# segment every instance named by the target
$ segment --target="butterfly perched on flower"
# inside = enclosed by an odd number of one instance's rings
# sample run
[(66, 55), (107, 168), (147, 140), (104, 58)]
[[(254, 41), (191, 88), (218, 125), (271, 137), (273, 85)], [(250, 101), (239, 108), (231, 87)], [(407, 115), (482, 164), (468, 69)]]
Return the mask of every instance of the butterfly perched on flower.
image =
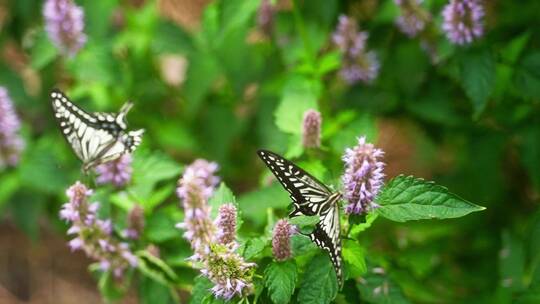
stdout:
[(74, 104), (59, 90), (53, 90), (50, 94), (51, 101), (55, 116), (59, 124), (64, 136), (70, 144), (74, 152), (83, 163), (83, 170), (86, 171), (98, 165), (118, 158), (124, 154), (133, 152), (142, 140), (143, 129), (132, 131), (127, 130), (126, 116), (133, 103), (127, 103), (122, 107), (118, 113), (89, 113), (83, 110)]
[(286, 190), (288, 191), (293, 202), (293, 210), (289, 215), (290, 218), (302, 215), (309, 216), (319, 216), (319, 221), (316, 225), (314, 230), (308, 235), (313, 242), (319, 247), (328, 252), (336, 273), (340, 285), (343, 284), (340, 229), (339, 214), (339, 207), (338, 202), (341, 198), (341, 193), (332, 191), (325, 185), (317, 179), (290, 161), (272, 152), (265, 150), (259, 150), (258, 154)]

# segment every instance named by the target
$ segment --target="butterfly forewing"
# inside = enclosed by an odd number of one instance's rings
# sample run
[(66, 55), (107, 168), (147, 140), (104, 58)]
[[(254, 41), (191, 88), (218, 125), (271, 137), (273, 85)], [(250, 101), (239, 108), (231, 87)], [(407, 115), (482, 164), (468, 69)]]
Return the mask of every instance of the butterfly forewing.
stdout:
[(310, 239), (319, 247), (324, 250), (328, 251), (338, 279), (341, 285), (342, 280), (341, 241), (340, 237), (339, 208), (337, 203), (341, 196), (341, 193), (333, 193), (322, 183), (314, 177), (289, 161), (274, 153), (266, 150), (259, 150), (258, 154), (282, 185), (288, 191), (293, 202), (294, 209), (290, 216), (307, 215), (307, 216), (318, 215), (319, 221), (312, 233), (309, 234)]

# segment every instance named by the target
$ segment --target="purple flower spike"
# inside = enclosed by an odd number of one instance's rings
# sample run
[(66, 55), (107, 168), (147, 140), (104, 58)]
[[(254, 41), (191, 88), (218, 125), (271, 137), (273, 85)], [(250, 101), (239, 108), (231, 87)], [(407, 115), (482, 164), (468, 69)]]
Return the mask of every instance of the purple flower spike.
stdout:
[(218, 177), (214, 175), (218, 169), (218, 165), (216, 163), (198, 159), (185, 169), (184, 173), (178, 184), (177, 195), (181, 199), (184, 210), (184, 222), (177, 224), (177, 228), (185, 229), (184, 237), (190, 241), (196, 255), (201, 255), (208, 251), (209, 245), (214, 241), (215, 237), (216, 228), (210, 217), (210, 208), (208, 205), (208, 201), (219, 181)]
[(99, 165), (94, 169), (98, 175), (96, 181), (99, 184), (105, 184), (109, 183), (113, 185), (118, 188), (122, 187), (129, 183), (131, 179), (132, 171), (131, 162), (132, 164), (132, 158), (130, 154), (123, 154), (121, 157)]
[(367, 84), (373, 82), (378, 75), (380, 66), (377, 57), (375, 53), (367, 50), (366, 43), (368, 36), (367, 32), (360, 32), (356, 23), (354, 20), (342, 14), (339, 18), (338, 26), (332, 37), (334, 43), (343, 54), (343, 61), (342, 68), (339, 73), (342, 79), (346, 81), (350, 85), (354, 84), (361, 81)]
[(483, 35), (483, 25), (484, 9), (480, 1), (474, 0), (451, 0), (444, 8), (442, 13), (444, 20), (443, 26), (442, 27), (446, 34), (448, 39), (453, 43), (459, 45), (470, 44), (474, 39), (479, 38)]
[(384, 153), (382, 150), (376, 148), (371, 144), (366, 142), (366, 137), (359, 137), (357, 147), (346, 149), (343, 159), (345, 163), (345, 171), (342, 177), (342, 181), (344, 185), (344, 198), (349, 202), (344, 211), (350, 214), (360, 214), (365, 213), (378, 206), (373, 202), (383, 184), (383, 180), (384, 176), (383, 171), (385, 164), (380, 161)]
[(14, 110), (13, 104), (8, 94), (8, 92), (4, 87), (0, 87), (0, 169), (10, 166), (15, 166), (19, 161), (21, 153), (24, 147), (24, 143), (22, 139), (18, 134), (20, 129), (20, 121)]
[(44, 5), (43, 9), (43, 13), (45, 20), (47, 32), (51, 40), (64, 55), (74, 56), (86, 42), (87, 38), (83, 32), (84, 26), (84, 13), (81, 7), (77, 6), (70, 0), (47, 0)]
[(276, 224), (273, 231), (272, 244), (272, 250), (274, 257), (277, 261), (283, 261), (288, 259), (292, 257), (292, 254), (290, 238), (293, 234), (297, 233), (296, 227), (291, 224), (285, 219), (280, 219)]
[(236, 207), (232, 204), (226, 204), (221, 206), (220, 205), (218, 216), (215, 222), (218, 230), (217, 235), (217, 241), (221, 244), (225, 245), (233, 243), (236, 241), (236, 227), (237, 223), (236, 216), (237, 212)]
[(137, 263), (137, 258), (130, 250), (128, 244), (119, 242), (111, 235), (112, 231), (112, 223), (108, 220), (102, 220), (97, 217), (98, 203), (91, 203), (87, 200), (92, 194), (92, 190), (88, 189), (84, 184), (77, 182), (66, 191), (69, 201), (63, 205), (59, 216), (72, 224), (68, 231), (68, 235), (72, 235), (75, 237), (68, 243), (71, 250), (82, 250), (91, 258), (100, 262), (100, 266), (103, 271), (111, 271), (117, 277), (121, 277), (126, 269), (136, 267)]
[(399, 8), (401, 13), (396, 22), (397, 25), (400, 30), (411, 38), (416, 36), (423, 31), (427, 23), (431, 18), (429, 12), (424, 9), (421, 4), (422, 4), (423, 0), (393, 0)]
[(320, 146), (321, 138), (321, 133), (322, 117), (320, 113), (316, 110), (310, 109), (305, 112), (303, 119), (302, 138), (303, 146), (307, 148), (316, 148)]

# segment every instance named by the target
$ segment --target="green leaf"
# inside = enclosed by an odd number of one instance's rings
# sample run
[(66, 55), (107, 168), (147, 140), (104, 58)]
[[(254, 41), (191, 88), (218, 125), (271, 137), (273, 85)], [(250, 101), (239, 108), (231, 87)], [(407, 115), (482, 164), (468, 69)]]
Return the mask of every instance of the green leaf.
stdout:
[(149, 252), (145, 250), (139, 251), (136, 254), (138, 258), (138, 262), (137, 267), (139, 271), (148, 277), (153, 279), (155, 281), (167, 286), (176, 282), (178, 278), (172, 269), (163, 261), (159, 258), (153, 255)]
[(35, 69), (40, 69), (44, 67), (53, 61), (56, 57), (58, 53), (56, 48), (48, 38), (45, 31), (40, 31), (36, 38), (35, 43), (31, 50), (31, 60), (30, 65)]
[(232, 191), (227, 187), (225, 183), (222, 182), (211, 198), (209, 200), (209, 204), (212, 208), (211, 213), (211, 217), (213, 218), (217, 215), (219, 207), (224, 204), (228, 204), (230, 203), (236, 205), (237, 205), (235, 197)]
[(149, 277), (143, 276), (140, 281), (138, 288), (139, 298), (141, 304), (161, 303), (168, 304), (178, 303), (178, 299), (174, 300), (174, 294), (170, 288), (165, 285), (159, 283)]
[(274, 183), (272, 186), (260, 189), (243, 195), (238, 198), (238, 203), (243, 216), (252, 221), (259, 226), (263, 226), (266, 218), (266, 209), (271, 208), (276, 208), (285, 209), (290, 203), (290, 199), (279, 183)]
[(204, 299), (208, 297), (212, 297), (212, 295), (210, 291), (213, 286), (213, 284), (206, 278), (202, 276), (199, 276), (195, 278), (193, 288), (191, 292), (191, 298), (189, 303), (194, 304), (198, 304), (203, 303)]
[[(145, 237), (150, 241), (155, 243), (159, 243), (167, 241), (172, 239), (177, 238), (182, 235), (182, 231), (175, 228), (175, 224), (180, 220), (174, 217), (171, 213), (166, 211), (171, 209), (164, 208), (152, 213), (148, 216), (146, 222), (144, 232)], [(173, 208), (177, 208), (172, 206), (171, 206)]]
[(523, 131), (522, 136), (523, 137), (521, 151), (521, 160), (523, 163), (525, 169), (527, 170), (533, 185), (537, 190), (540, 190), (540, 170), (537, 169), (540, 168), (540, 125), (530, 125)]
[(526, 54), (519, 64), (517, 68), (515, 73), (514, 84), (516, 88), (523, 96), (531, 98), (538, 98), (540, 95), (540, 52), (531, 52), (533, 53)]
[(356, 238), (359, 234), (369, 228), (377, 218), (378, 214), (375, 212), (371, 212), (366, 215), (365, 222), (353, 225), (351, 229), (349, 234), (352, 238)]
[(462, 85), (467, 95), (472, 101), (474, 117), (477, 118), (484, 110), (487, 104), (488, 98), (493, 90), (495, 81), (495, 62), (492, 55), (489, 51), (485, 50), (480, 52), (474, 52), (466, 54), (462, 59), (460, 67), (460, 77)]
[(133, 165), (133, 185), (129, 189), (136, 199), (142, 205), (146, 212), (152, 211), (155, 206), (156, 198), (152, 192), (158, 182), (159, 182), (177, 177), (183, 167), (181, 166), (164, 154), (158, 153), (136, 153)]
[(289, 80), (284, 89), (281, 100), (275, 112), (276, 124), (280, 130), (288, 133), (297, 134), (301, 134), (302, 128), (303, 116), (306, 110), (311, 109), (318, 109), (317, 101), (321, 91), (321, 83), (300, 77), (296, 77)]
[(303, 280), (299, 290), (298, 297), (299, 303), (308, 304), (318, 304), (329, 303), (336, 297), (338, 289), (338, 284), (337, 279), (328, 255), (324, 254), (319, 254), (310, 261), (305, 271)]
[(311, 241), (309, 237), (301, 234), (296, 234), (291, 237), (292, 248), (293, 254), (295, 257), (304, 255), (312, 252), (316, 250), (317, 250), (318, 247)]
[(360, 245), (356, 242), (352, 240), (344, 240), (343, 245), (343, 253), (342, 253), (344, 261), (352, 267), (349, 268), (350, 272), (349, 277), (357, 277), (363, 275), (367, 270), (367, 268), (364, 256), (365, 256), (365, 249)]
[(341, 125), (334, 126), (335, 129), (327, 132), (333, 133), (324, 136), (330, 138), (330, 144), (333, 150), (338, 153), (342, 153), (345, 148), (354, 147), (357, 143), (357, 138), (361, 136), (366, 136), (368, 141), (372, 142), (376, 139), (377, 131), (375, 121), (371, 115), (363, 114), (353, 120), (352, 122)]
[(277, 304), (282, 304), (289, 303), (292, 295), (294, 291), (298, 273), (296, 264), (294, 260), (291, 260), (283, 262), (276, 262), (269, 265), (264, 272), (264, 283), (273, 302)]
[(430, 219), (441, 219), (461, 217), (472, 212), (484, 210), (485, 208), (474, 204), (467, 201), (454, 194), (450, 193), (447, 188), (411, 176), (400, 175), (389, 182), (381, 191), (376, 200), (380, 207), (376, 209), (377, 213), (386, 218), (395, 221), (402, 222), (411, 220)]
[(298, 226), (301, 228), (308, 227), (312, 227), (316, 225), (319, 221), (320, 220), (319, 216), (315, 215), (313, 216), (309, 216), (299, 215), (301, 216), (294, 217), (289, 220), (291, 224)]
[(251, 259), (260, 253), (265, 249), (267, 244), (267, 240), (263, 237), (257, 237), (255, 238), (250, 238), (245, 241), (240, 247), (238, 252), (241, 252), (241, 254), (246, 260), (250, 260)]

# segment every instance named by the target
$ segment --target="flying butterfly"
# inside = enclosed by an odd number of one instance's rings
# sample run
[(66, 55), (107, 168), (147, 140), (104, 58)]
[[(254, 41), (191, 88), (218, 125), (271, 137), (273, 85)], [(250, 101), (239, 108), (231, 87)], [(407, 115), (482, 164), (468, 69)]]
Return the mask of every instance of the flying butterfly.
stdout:
[(132, 153), (141, 142), (144, 130), (142, 129), (135, 131), (127, 131), (126, 117), (128, 112), (132, 107), (132, 103), (127, 103), (122, 107), (118, 113), (100, 113), (102, 112), (89, 113), (83, 110), (71, 102), (64, 93), (58, 90), (53, 90), (50, 94), (51, 101), (55, 117), (59, 123), (62, 133), (71, 146), (76, 155), (83, 163), (83, 170), (86, 171), (98, 165), (118, 158), (125, 153)]
[(320, 248), (327, 251), (329, 255), (341, 286), (343, 282), (339, 212), (338, 202), (341, 198), (341, 193), (337, 192), (333, 192), (325, 185), (317, 179), (290, 161), (272, 152), (265, 150), (259, 150), (258, 155), (277, 178), (284, 188), (288, 191), (293, 202), (293, 210), (289, 215), (290, 218), (302, 215), (311, 216), (319, 216), (319, 221), (316, 225), (314, 230), (308, 235), (312, 241)]

